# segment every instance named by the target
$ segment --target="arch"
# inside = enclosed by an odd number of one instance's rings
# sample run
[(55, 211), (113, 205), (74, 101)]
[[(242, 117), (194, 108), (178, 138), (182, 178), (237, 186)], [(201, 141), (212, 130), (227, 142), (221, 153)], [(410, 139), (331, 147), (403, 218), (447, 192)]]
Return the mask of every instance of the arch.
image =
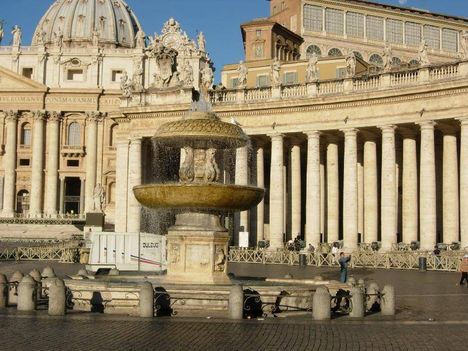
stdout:
[(21, 126), (20, 145), (30, 146), (31, 144), (31, 135), (32, 131), (31, 124), (29, 123), (25, 123)]
[(362, 60), (364, 60), (363, 56), (360, 52), (356, 51), (353, 51), (353, 52), (355, 56), (356, 57)]
[(369, 62), (373, 64), (378, 66), (382, 66), (383, 64), (383, 58), (378, 54), (372, 54), (369, 59)]
[(117, 128), (118, 124), (115, 124), (111, 125), (109, 133), (109, 146), (114, 146), (116, 133)]
[(412, 66), (419, 66), (419, 61), (415, 59), (413, 59), (409, 61), (409, 65)]
[(28, 190), (24, 189), (22, 189), (17, 193), (16, 202), (16, 212), (22, 214), (26, 214), (29, 210), (29, 201), (30, 195)]
[(77, 122), (72, 122), (68, 125), (67, 136), (67, 145), (72, 146), (80, 146), (81, 144), (81, 127), (79, 123)]
[(331, 48), (328, 52), (328, 56), (335, 57), (339, 56), (343, 56), (342, 51), (340, 49), (336, 48)]
[(392, 65), (398, 66), (401, 65), (402, 62), (400, 58), (398, 57), (392, 57)]
[(321, 48), (316, 45), (312, 44), (307, 47), (306, 53), (306, 57), (309, 58), (315, 53), (316, 55), (320, 57), (322, 54)]

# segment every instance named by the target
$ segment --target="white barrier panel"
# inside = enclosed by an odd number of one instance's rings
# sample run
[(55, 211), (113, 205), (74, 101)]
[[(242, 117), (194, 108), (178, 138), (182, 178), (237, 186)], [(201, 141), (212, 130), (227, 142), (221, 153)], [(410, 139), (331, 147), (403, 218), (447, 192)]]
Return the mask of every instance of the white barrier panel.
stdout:
[(166, 270), (167, 266), (166, 253), (166, 237), (162, 235), (151, 234), (147, 233), (126, 233), (104, 232), (90, 232), (86, 245), (90, 248), (90, 258), (87, 267), (88, 270), (95, 271), (100, 268), (116, 268), (122, 271), (161, 271)]
[(239, 232), (239, 247), (246, 248), (250, 247), (249, 246), (249, 232)]

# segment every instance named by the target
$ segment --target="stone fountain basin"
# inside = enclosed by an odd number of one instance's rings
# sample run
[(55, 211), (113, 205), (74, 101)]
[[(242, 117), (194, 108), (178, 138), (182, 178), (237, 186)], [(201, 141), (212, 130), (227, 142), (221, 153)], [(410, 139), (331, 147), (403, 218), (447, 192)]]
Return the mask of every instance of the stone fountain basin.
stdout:
[(232, 185), (216, 183), (168, 183), (166, 184), (153, 184), (134, 186), (133, 191), (138, 201), (143, 205), (150, 208), (200, 209), (227, 211), (238, 210), (242, 211), (247, 210), (255, 206), (263, 199), (264, 193), (264, 189), (250, 186)]

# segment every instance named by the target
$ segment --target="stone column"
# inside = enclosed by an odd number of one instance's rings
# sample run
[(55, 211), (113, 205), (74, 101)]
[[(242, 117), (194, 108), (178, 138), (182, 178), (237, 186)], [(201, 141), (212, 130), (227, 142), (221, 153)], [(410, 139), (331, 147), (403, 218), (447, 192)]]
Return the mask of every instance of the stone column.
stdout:
[(357, 157), (358, 162), (357, 163), (357, 171), (358, 193), (358, 238), (361, 234), (361, 241), (364, 242), (364, 176), (363, 153), (363, 148), (362, 144), (358, 144)]
[(403, 175), (402, 186), (403, 190), (402, 209), (402, 234), (404, 243), (410, 243), (413, 241), (417, 241), (418, 235), (418, 181), (417, 158), (417, 142), (414, 134), (409, 131), (403, 131)]
[(331, 243), (339, 239), (339, 214), (340, 210), (339, 201), (339, 168), (338, 141), (335, 139), (331, 139), (327, 146), (326, 164), (327, 184), (327, 241)]
[(364, 238), (366, 243), (371, 243), (378, 240), (378, 183), (377, 160), (377, 145), (375, 140), (366, 140), (364, 143), (364, 189)]
[(84, 209), (85, 197), (86, 181), (84, 178), (80, 178), (80, 213), (78, 214), (85, 215)]
[(42, 209), (44, 189), (43, 185), (44, 179), (44, 122), (46, 115), (45, 111), (35, 111), (34, 115), (33, 136), (32, 163), (31, 190), (30, 203), (30, 210), (29, 212), (31, 217), (40, 217), (42, 213)]
[(382, 160), (381, 183), (381, 226), (382, 248), (385, 252), (391, 250), (393, 244), (397, 243), (397, 230), (396, 226), (397, 222), (396, 211), (397, 206), (396, 201), (396, 162), (395, 139), (395, 126), (381, 126), (382, 136)]
[(5, 148), (5, 155), (3, 156), (4, 170), (5, 172), (4, 189), (3, 217), (13, 217), (15, 212), (16, 190), (16, 163), (17, 141), (17, 129), (18, 111), (8, 111), (6, 114), (7, 138)]
[(97, 168), (97, 124), (100, 117), (99, 112), (89, 112), (86, 119), (87, 123), (86, 136), (86, 178), (85, 201), (85, 213), (92, 212), (99, 209), (94, 209), (94, 201), (93, 196), (94, 190), (96, 186)]
[(291, 164), (291, 168), (290, 172), (291, 176), (291, 233), (293, 238), (300, 234), (301, 234), (301, 167), (300, 146), (297, 144), (293, 144), (290, 150)]
[(461, 247), (463, 248), (468, 247), (468, 179), (468, 117), (460, 120), (461, 125), (460, 158), (460, 214), (461, 212), (460, 220), (461, 242)]
[(430, 121), (420, 123), (421, 133), (420, 175), (420, 235), (421, 249), (428, 250), (432, 250), (436, 242), (436, 189), (435, 166), (434, 122)]
[(0, 211), (3, 210), (3, 206), (4, 190), (4, 177), (2, 176), (0, 176)]
[(457, 143), (457, 137), (454, 131), (446, 131), (443, 137), (443, 242), (449, 244), (459, 240), (459, 205), (458, 182), (458, 166)]
[(56, 112), (54, 111), (49, 113), (49, 118), (47, 124), (48, 131), (47, 132), (47, 147), (46, 176), (46, 186), (45, 209), (45, 215), (53, 217), (57, 215), (58, 184), (58, 180), (60, 137), (59, 139), (60, 129), (60, 124), (61, 112)]
[(129, 140), (116, 140), (116, 190), (115, 213), (115, 231), (120, 233), (127, 232), (127, 225), (128, 217), (127, 213), (128, 201), (128, 166)]
[[(264, 147), (258, 147), (256, 152), (257, 154), (256, 160), (257, 164), (257, 187), (263, 188), (265, 187), (264, 174)], [(257, 205), (257, 241), (265, 239), (264, 232), (264, 199)]]
[(311, 244), (316, 248), (320, 243), (321, 217), (320, 168), (320, 133), (317, 131), (307, 132), (308, 141), (307, 156), (307, 175), (306, 222), (307, 229), (306, 232), (306, 245)]
[(344, 169), (343, 203), (343, 233), (344, 245), (347, 250), (355, 250), (358, 246), (357, 237), (358, 217), (357, 206), (358, 199), (357, 182), (357, 129), (347, 129), (343, 131), (345, 138)]
[(61, 178), (60, 179), (60, 187), (59, 208), (59, 212), (60, 214), (64, 214), (64, 206), (65, 188), (65, 177)]
[(271, 135), (271, 161), (270, 184), (270, 249), (275, 250), (284, 247), (283, 239), (284, 221), (284, 181), (283, 173), (284, 159), (283, 141), (284, 136), (281, 134)]
[[(249, 181), (248, 180), (248, 147), (244, 146), (236, 149), (235, 177), (235, 184), (240, 185), (248, 185)], [(239, 215), (239, 227), (241, 231), (249, 232), (249, 211), (242, 211)]]
[(136, 233), (140, 232), (141, 218), (141, 206), (135, 197), (133, 191), (133, 187), (141, 184), (142, 180), (142, 138), (131, 138), (129, 149), (128, 164), (128, 205), (127, 232)]

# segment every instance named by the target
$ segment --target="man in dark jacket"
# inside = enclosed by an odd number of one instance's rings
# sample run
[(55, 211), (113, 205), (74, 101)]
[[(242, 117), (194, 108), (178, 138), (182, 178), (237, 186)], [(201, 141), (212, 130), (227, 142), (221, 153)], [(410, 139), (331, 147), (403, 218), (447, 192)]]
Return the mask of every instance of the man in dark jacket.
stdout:
[(351, 255), (346, 257), (342, 251), (340, 254), (340, 257), (338, 261), (340, 265), (340, 280), (342, 283), (346, 283), (347, 282), (348, 268), (348, 264), (351, 259)]

